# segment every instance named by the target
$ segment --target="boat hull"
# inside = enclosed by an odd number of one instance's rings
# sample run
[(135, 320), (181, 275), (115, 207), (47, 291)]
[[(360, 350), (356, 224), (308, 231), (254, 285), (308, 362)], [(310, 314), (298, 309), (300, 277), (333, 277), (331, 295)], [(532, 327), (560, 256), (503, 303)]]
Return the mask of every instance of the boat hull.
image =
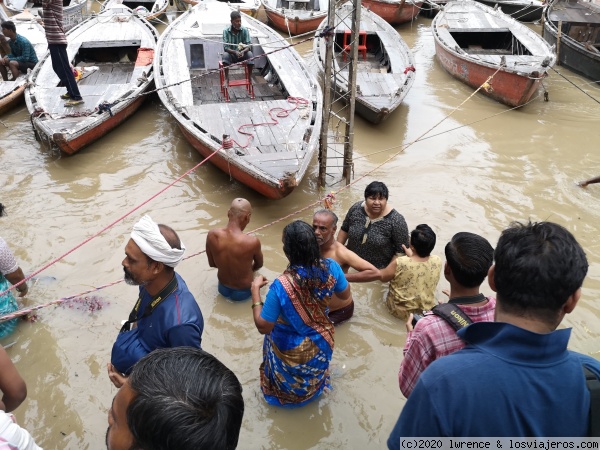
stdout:
[(270, 180), (260, 178), (256, 174), (244, 169), (235, 159), (227, 157), (227, 153), (223, 151), (219, 151), (215, 154), (216, 148), (207, 145), (193, 133), (180, 123), (178, 123), (179, 127), (188, 143), (198, 151), (204, 159), (214, 154), (215, 155), (210, 158), (210, 163), (216, 166), (222, 171), (241, 183), (268, 198), (276, 200), (281, 199), (289, 195), (296, 187), (296, 183), (288, 183), (287, 185), (282, 182), (276, 184)]
[[(314, 16), (309, 19), (302, 19), (298, 17), (287, 16), (278, 11), (268, 7), (263, 4), (265, 8), (265, 12), (270, 23), (274, 28), (285, 33), (289, 33), (293, 35), (297, 35), (315, 31), (319, 26), (323, 19), (328, 14), (316, 11)], [(287, 24), (286, 21), (286, 16), (287, 18)]]
[(493, 8), (498, 5), (504, 13), (522, 22), (533, 22), (541, 19), (544, 9), (544, 4), (535, 4), (531, 2), (515, 3), (505, 3), (501, 1), (487, 0), (476, 0), (485, 5)]
[(423, 1), (414, 3), (406, 1), (397, 1), (393, 2), (389, 1), (373, 0), (362, 0), (362, 6), (363, 6), (379, 16), (391, 25), (396, 25), (412, 21), (417, 17), (423, 4)]
[(545, 13), (545, 17), (543, 31), (543, 38), (551, 45), (556, 45), (558, 49), (558, 57), (561, 65), (587, 78), (597, 82), (600, 82), (600, 53), (587, 50), (582, 44), (564, 34), (561, 37), (559, 47), (558, 42), (558, 29), (556, 25), (550, 18), (553, 3)]
[(53, 144), (63, 152), (68, 155), (72, 155), (101, 138), (113, 129), (121, 124), (134, 113), (135, 113), (144, 101), (146, 96), (140, 96), (111, 117), (108, 113), (106, 118), (100, 118), (91, 126), (72, 134), (64, 133), (54, 133), (50, 136), (47, 135), (46, 131), (34, 118), (33, 123), (38, 135), (45, 135), (49, 137)]
[(0, 99), (0, 115), (1, 115), (22, 103), (24, 100), (23, 94), (25, 89), (25, 82), (7, 95)]
[(435, 45), (437, 58), (444, 69), (455, 78), (474, 88), (478, 88), (484, 84), (489, 77), (493, 75), (488, 87), (484, 85), (480, 92), (495, 100), (512, 107), (519, 107), (528, 102), (536, 91), (541, 81), (539, 74), (531, 74), (532, 78), (510, 71), (506, 71), (497, 67), (479, 64), (464, 58), (450, 51), (436, 39)]

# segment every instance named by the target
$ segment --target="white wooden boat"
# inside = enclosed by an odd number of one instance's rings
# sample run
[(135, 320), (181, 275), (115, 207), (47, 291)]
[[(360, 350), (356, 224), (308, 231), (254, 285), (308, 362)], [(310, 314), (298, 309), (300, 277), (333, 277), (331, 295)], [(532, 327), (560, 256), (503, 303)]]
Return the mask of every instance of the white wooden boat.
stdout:
[(328, 11), (328, 0), (262, 0), (262, 4), (270, 25), (282, 32), (294, 35), (302, 34), (316, 30), (327, 15)]
[(84, 103), (75, 107), (65, 107), (60, 95), (65, 93), (65, 87), (59, 87), (59, 80), (52, 68), (51, 59), (47, 53), (31, 74), (30, 84), (25, 93), (26, 103), (32, 118), (32, 123), (38, 137), (68, 154), (72, 154), (101, 137), (136, 111), (147, 96), (142, 95), (152, 84), (154, 76), (152, 61), (158, 37), (156, 29), (146, 20), (138, 17), (126, 6), (116, 5), (87, 20), (69, 31), (67, 52), (73, 65), (82, 71), (82, 77), (78, 84)]
[[(219, 70), (220, 55), (223, 51), (222, 30), (230, 24), (230, 8), (220, 1), (199, 4), (176, 19), (160, 36), (155, 61), (156, 85), (160, 99), (176, 120), (187, 141), (204, 157), (211, 157), (210, 162), (232, 177), (269, 198), (281, 198), (292, 192), (304, 176), (318, 144), (321, 123), (322, 99), (320, 88), (301, 57), (274, 30), (242, 13), (242, 25), (248, 28), (252, 42), (252, 52), (256, 58), (252, 82), (255, 98), (243, 86), (231, 87), (236, 76), (231, 69), (228, 93), (231, 101), (225, 101)], [(227, 148), (231, 142), (228, 137), (235, 141), (232, 148)], [(252, 126), (267, 121), (270, 125)], [(277, 114), (286, 109), (290, 114)], [(299, 100), (299, 104), (289, 101), (294, 99)]]
[(138, 16), (142, 17), (151, 22), (159, 22), (161, 17), (164, 16), (169, 5), (169, 0), (107, 0), (103, 3), (102, 10), (108, 7), (117, 4), (122, 4), (133, 10)]
[[(474, 88), (486, 84), (480, 92), (498, 101), (513, 107), (521, 106), (530, 100), (549, 69), (555, 62), (555, 53), (540, 35), (501, 11), (493, 9), (472, 0), (454, 0), (446, 4), (442, 11), (437, 14), (432, 23), (432, 30), (435, 41), (436, 55), (443, 68), (456, 78)], [(488, 84), (486, 80), (493, 75), (492, 79)]]
[[(63, 0), (63, 26), (65, 32), (69, 30), (84, 20), (87, 13), (87, 0)], [(42, 4), (41, 0), (5, 0), (5, 4), (8, 10), (13, 14), (18, 14), (27, 9), (37, 20), (43, 21)]]
[[(414, 59), (412, 53), (397, 31), (380, 17), (362, 7), (360, 15), (360, 31), (359, 44), (365, 49), (358, 54), (356, 79), (357, 89), (355, 104), (356, 113), (374, 124), (382, 122), (399, 106), (413, 84), (415, 75)], [(349, 1), (336, 9), (334, 40), (334, 63), (338, 75), (332, 81), (338, 95), (347, 95), (350, 88), (348, 82), (348, 51), (344, 51), (345, 45), (350, 43), (349, 35), (350, 31), (353, 5)], [(324, 73), (325, 49), (325, 39), (317, 34), (313, 42), (315, 61), (320, 72)], [(324, 28), (326, 24), (325, 19), (319, 28)]]
[[(578, 0), (573, 1), (555, 0), (546, 8), (543, 35), (544, 39), (551, 44), (556, 46), (559, 56), (560, 64), (596, 82), (600, 82), (600, 3)], [(559, 24), (561, 24), (561, 29), (559, 34)]]
[[(27, 38), (33, 46), (39, 61), (47, 50), (47, 43), (44, 29), (35, 19), (33, 15), (26, 11), (18, 15), (9, 18), (2, 7), (0, 5), (0, 21), (12, 20), (15, 24), (17, 34), (21, 35)], [(0, 115), (22, 102), (27, 79), (27, 74), (22, 74), (14, 80), (3, 81), (0, 77)], [(10, 70), (6, 70), (11, 78)]]
[(202, 3), (218, 1), (227, 4), (233, 10), (238, 10), (254, 18), (258, 17), (258, 12), (260, 8), (261, 4), (260, 0), (174, 0), (174, 4), (179, 11), (186, 11), (196, 4), (202, 4)]

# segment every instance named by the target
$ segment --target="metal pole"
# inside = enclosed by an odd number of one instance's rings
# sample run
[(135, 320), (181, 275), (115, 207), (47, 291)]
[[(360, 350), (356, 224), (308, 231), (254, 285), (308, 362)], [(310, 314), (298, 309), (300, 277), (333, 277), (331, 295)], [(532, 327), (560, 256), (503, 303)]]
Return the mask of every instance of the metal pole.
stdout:
[[(319, 155), (319, 172), (318, 183), (320, 187), (324, 187), (326, 183), (327, 155), (329, 130), (329, 123), (332, 99), (331, 94), (331, 80), (333, 56), (333, 48), (335, 37), (334, 33), (324, 40), (325, 44), (325, 53), (323, 87), (323, 109), (320, 140)], [(328, 20), (327, 25), (332, 31), (335, 23), (335, 0), (330, 0), (328, 10)]]
[(343, 174), (347, 186), (351, 182), (353, 159), (354, 120), (355, 110), (356, 84), (356, 74), (358, 54), (358, 47), (360, 24), (361, 0), (354, 0), (354, 7), (352, 17), (352, 44), (351, 57), (349, 67), (348, 85), (350, 94), (347, 122), (345, 133), (344, 156)]
[(557, 41), (556, 54), (557, 56), (556, 61), (556, 65), (559, 66), (560, 64), (560, 45), (562, 34), (562, 19), (558, 21)]

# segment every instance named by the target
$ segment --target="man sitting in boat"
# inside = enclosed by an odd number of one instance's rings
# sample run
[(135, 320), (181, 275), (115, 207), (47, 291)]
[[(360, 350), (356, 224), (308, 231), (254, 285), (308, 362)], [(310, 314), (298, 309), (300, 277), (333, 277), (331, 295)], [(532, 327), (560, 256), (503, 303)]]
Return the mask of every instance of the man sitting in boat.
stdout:
[(254, 65), (253, 56), (251, 49), (251, 41), (248, 29), (241, 26), (241, 15), (239, 11), (232, 11), (230, 15), (231, 21), (231, 25), (223, 30), (223, 35), (224, 49), (225, 53), (222, 60), (225, 67), (225, 77), (228, 81), (228, 66), (245, 60), (252, 70)]
[(7, 66), (10, 70), (14, 81), (21, 73), (26, 74), (28, 69), (33, 69), (38, 62), (38, 58), (32, 45), (28, 39), (23, 36), (17, 34), (15, 24), (11, 21), (3, 21), (1, 25), (2, 34), (9, 39), (8, 43), (10, 48), (10, 52), (0, 60), (0, 73), (4, 81), (8, 80)]
[(166, 225), (157, 224), (148, 216), (144, 216), (133, 228), (130, 239), (125, 248), (126, 256), (122, 263), (125, 281), (129, 284), (139, 286), (139, 297), (127, 320), (121, 329), (112, 350), (111, 362), (108, 366), (109, 377), (116, 387), (121, 387), (137, 361), (147, 354), (158, 348), (167, 348), (185, 346), (200, 348), (204, 322), (199, 306), (182, 278), (174, 269), (183, 258), (185, 247), (174, 230)]

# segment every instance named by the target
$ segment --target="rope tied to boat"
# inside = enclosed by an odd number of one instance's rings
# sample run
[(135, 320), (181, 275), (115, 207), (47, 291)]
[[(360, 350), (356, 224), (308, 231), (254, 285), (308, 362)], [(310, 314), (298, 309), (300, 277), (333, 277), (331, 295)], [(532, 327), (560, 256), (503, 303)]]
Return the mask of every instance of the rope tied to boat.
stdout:
[(317, 34), (318, 37), (325, 38), (328, 42), (329, 37), (333, 36), (334, 32), (334, 27), (329, 26), (325, 26), (321, 32)]
[(407, 67), (406, 67), (404, 71), (405, 76), (407, 74), (409, 73), (407, 72), (416, 72), (416, 70), (414, 66), (415, 65), (411, 65)]
[(97, 108), (96, 108), (99, 113), (108, 112), (111, 117), (113, 117), (113, 113), (111, 109), (114, 105), (113, 103), (108, 103), (110, 102), (103, 101), (103, 102), (99, 104)]

